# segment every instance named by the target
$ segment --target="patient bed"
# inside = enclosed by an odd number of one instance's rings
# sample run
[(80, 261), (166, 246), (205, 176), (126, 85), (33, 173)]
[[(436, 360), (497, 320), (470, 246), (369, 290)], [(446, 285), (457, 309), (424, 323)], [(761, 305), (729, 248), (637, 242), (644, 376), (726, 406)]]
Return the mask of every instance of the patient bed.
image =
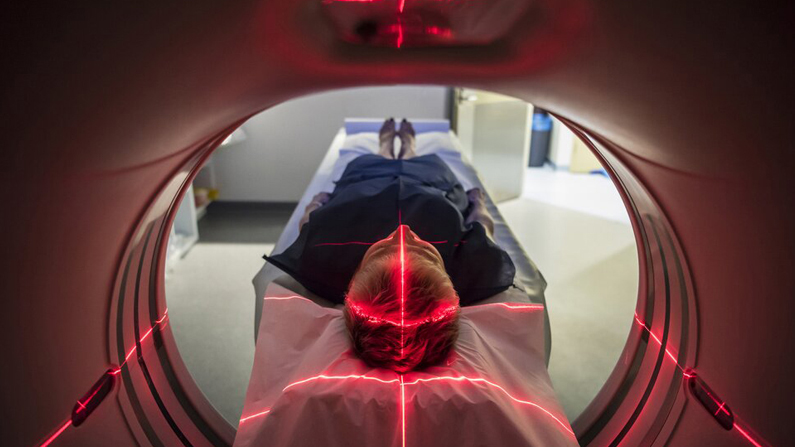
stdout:
[[(341, 310), (305, 289), (301, 284), (272, 265), (266, 264), (253, 280), (256, 292), (256, 317), (257, 341), (254, 365), (234, 446), (402, 446), (434, 445), (438, 447), (478, 445), (577, 445), (574, 435), (556, 397), (546, 369), (550, 350), (549, 322), (544, 299), (545, 281), (511, 232), (471, 165), (462, 156), (460, 144), (446, 121), (413, 121), (417, 135), (417, 155), (435, 153), (448, 164), (466, 190), (476, 187), (484, 189), (487, 206), (495, 221), (495, 240), (509, 255), (516, 266), (515, 286), (476, 305), (462, 308), (459, 336), (452, 354), (443, 364), (401, 375), (389, 370), (369, 367), (353, 353)], [(331, 191), (349, 162), (358, 156), (377, 151), (380, 120), (347, 120), (344, 128), (340, 130), (272, 252), (281, 253), (297, 239), (299, 221), (312, 197), (319, 192)]]
[[(466, 190), (477, 187), (485, 191), (487, 207), (495, 222), (494, 238), (497, 244), (509, 254), (516, 268), (515, 286), (519, 289), (511, 289), (482, 302), (521, 302), (545, 304), (544, 291), (546, 283), (542, 275), (523, 249), (507, 225), (472, 166), (463, 156), (459, 140), (451, 130), (448, 120), (412, 120), (417, 136), (417, 155), (435, 153), (450, 167)], [(299, 222), (307, 205), (316, 194), (323, 191), (330, 192), (350, 161), (363, 154), (376, 152), (378, 145), (377, 133), (384, 121), (379, 119), (348, 119), (333, 140), (324, 158), (303, 195), (273, 250), (272, 254), (281, 253), (295, 241), (299, 233)], [(325, 306), (330, 306), (330, 303), (314, 295), (273, 265), (266, 263), (253, 280), (255, 291), (255, 340), (258, 336), (263, 306), (263, 299), (269, 286), (272, 282)], [(544, 342), (545, 358), (548, 363), (551, 348), (551, 336), (548, 316), (544, 305)]]
[(352, 351), (343, 313), (340, 309), (324, 307), (272, 282), (263, 300), (262, 324), (244, 406), (234, 443), (234, 447), (373, 447), (576, 446), (577, 441), (553, 389), (544, 358), (544, 306), (539, 304), (497, 303), (468, 306), (461, 309), (458, 340), (449, 357), (437, 365), (421, 370), (399, 374), (391, 370), (369, 366)]

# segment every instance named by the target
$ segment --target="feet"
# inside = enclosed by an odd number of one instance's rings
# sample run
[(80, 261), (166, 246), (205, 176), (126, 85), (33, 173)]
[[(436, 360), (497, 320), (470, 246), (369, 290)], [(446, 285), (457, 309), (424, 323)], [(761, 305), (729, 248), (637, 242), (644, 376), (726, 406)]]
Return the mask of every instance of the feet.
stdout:
[(387, 158), (394, 159), (394, 139), (396, 135), (396, 127), (394, 118), (389, 118), (383, 124), (379, 132), (379, 154)]
[(416, 156), (415, 148), (416, 146), (416, 142), (415, 131), (412, 124), (404, 118), (401, 123), (400, 128), (397, 133), (397, 134), (401, 141), (401, 147), (400, 152), (397, 158), (400, 159), (407, 159)]

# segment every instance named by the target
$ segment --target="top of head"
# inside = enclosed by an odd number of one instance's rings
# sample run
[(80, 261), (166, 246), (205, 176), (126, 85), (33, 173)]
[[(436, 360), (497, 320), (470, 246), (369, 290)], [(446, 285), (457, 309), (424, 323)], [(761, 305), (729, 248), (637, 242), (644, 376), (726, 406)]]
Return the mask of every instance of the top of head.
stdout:
[(366, 253), (358, 270), (352, 279), (345, 302), (346, 322), (352, 338), (355, 350), (363, 360), (372, 365), (404, 372), (438, 363), (448, 355), (458, 333), (459, 300), (444, 266), (441, 256), (432, 245), (422, 240), (405, 225), (401, 225), (395, 232), (372, 246)]

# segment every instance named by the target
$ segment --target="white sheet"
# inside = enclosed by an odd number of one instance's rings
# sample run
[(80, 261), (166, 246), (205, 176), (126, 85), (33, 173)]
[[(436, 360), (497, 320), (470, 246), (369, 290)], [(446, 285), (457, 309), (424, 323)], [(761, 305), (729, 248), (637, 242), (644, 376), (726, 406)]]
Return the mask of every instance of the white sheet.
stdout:
[(269, 446), (277, 447), (356, 446), (462, 447), (473, 446), (576, 445), (576, 440), (554, 393), (544, 362), (544, 323), (542, 306), (493, 304), (462, 308), (460, 335), (453, 356), (444, 364), (419, 372), (411, 372), (401, 377), (393, 371), (369, 367), (353, 355), (341, 311), (319, 306), (275, 285), (270, 285), (264, 304), (259, 340), (243, 413), (234, 445), (238, 447)]

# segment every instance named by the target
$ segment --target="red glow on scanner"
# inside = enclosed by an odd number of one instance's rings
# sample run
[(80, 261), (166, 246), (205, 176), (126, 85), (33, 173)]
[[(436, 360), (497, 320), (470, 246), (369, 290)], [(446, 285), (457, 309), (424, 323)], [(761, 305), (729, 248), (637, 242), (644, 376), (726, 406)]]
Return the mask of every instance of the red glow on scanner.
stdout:
[[(682, 373), (685, 378), (691, 378), (696, 376), (695, 372), (691, 372), (680, 365), (675, 355), (667, 347), (664, 347), (661, 341), (641, 319), (635, 313), (635, 320), (650, 336), (662, 349), (663, 347), (667, 356), (673, 361), (675, 365)], [(732, 427), (735, 429), (749, 442), (756, 447), (763, 447), (763, 445), (758, 441), (745, 429), (744, 429), (735, 421)], [(716, 398), (706, 390), (704, 390), (708, 397), (713, 400), (718, 407), (717, 411), (713, 414), (716, 416), (722, 411), (729, 414), (725, 407), (727, 402), (722, 402)]]
[(57, 438), (69, 427), (73, 424), (72, 423), (71, 419), (70, 419), (63, 425), (53, 434), (43, 442), (40, 446), (41, 447), (46, 447), (48, 446)]
[(425, 28), (424, 33), (430, 35), (440, 36), (447, 37), (451, 37), (453, 32), (449, 29), (436, 26), (430, 26)]
[(401, 48), (403, 43), (403, 27), (402, 23), (398, 17), (398, 31), (397, 40), (396, 44), (397, 48)]

